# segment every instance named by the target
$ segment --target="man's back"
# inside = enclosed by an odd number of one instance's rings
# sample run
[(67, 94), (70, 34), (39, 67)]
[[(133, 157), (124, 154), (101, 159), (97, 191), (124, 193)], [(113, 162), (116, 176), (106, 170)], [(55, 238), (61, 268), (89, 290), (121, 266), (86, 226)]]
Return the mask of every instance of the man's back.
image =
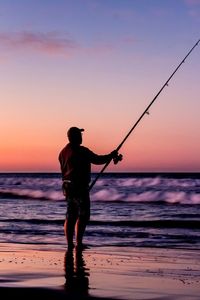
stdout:
[(90, 181), (91, 165), (91, 151), (87, 148), (83, 146), (78, 145), (74, 145), (70, 143), (69, 143), (62, 149), (59, 155), (59, 159), (61, 167), (62, 176), (63, 180), (69, 180), (73, 182), (75, 184), (88, 185)]

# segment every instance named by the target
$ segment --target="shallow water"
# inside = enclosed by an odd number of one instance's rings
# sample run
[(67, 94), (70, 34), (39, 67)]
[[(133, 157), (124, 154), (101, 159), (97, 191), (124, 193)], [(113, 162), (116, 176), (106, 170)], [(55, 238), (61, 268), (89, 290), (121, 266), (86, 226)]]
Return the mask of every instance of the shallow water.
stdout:
[[(146, 247), (159, 247), (193, 249), (200, 249), (200, 174), (196, 173), (184, 174), (170, 173), (166, 174), (158, 173), (149, 174), (121, 173), (104, 173), (96, 183), (91, 192), (91, 220), (87, 228), (84, 241), (91, 246), (123, 246)], [(0, 243), (27, 243), (41, 245), (47, 244), (65, 248), (66, 243), (63, 231), (63, 224), (66, 208), (65, 200), (62, 194), (60, 174), (52, 173), (26, 173), (22, 174), (2, 173), (0, 177)], [(97, 174), (93, 174), (93, 180)]]

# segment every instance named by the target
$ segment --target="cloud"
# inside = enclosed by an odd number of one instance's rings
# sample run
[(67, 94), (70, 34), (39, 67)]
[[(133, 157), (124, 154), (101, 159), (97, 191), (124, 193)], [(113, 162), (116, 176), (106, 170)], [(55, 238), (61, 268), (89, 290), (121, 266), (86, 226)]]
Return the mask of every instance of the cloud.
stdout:
[(122, 43), (123, 42), (126, 44), (134, 44), (138, 42), (138, 39), (134, 38), (136, 37), (130, 36), (126, 36), (122, 39)]
[(188, 14), (193, 18), (199, 21), (200, 19), (200, 0), (184, 0), (186, 4), (188, 7)]
[(55, 32), (49, 32), (45, 33), (37, 32), (26, 31), (22, 32), (16, 32), (8, 33), (0, 32), (0, 48), (6, 49), (10, 51), (14, 51), (18, 50), (23, 51), (32, 51), (50, 55), (56, 55), (71, 56), (75, 51), (79, 49), (79, 45), (77, 43), (66, 36), (61, 35)]
[(19, 52), (24, 54), (40, 53), (46, 55), (63, 56), (61, 57), (68, 58), (74, 55), (85, 55), (100, 56), (104, 55), (109, 56), (115, 51), (119, 51), (119, 49), (125, 45), (131, 46), (133, 44), (137, 41), (134, 37), (128, 36), (122, 37), (116, 41), (109, 42), (103, 41), (94, 41), (90, 47), (83, 47), (77, 42), (71, 39), (66, 35), (62, 35), (56, 32), (47, 32), (47, 33), (28, 31), (21, 32), (0, 32), (0, 51), (2, 50), (4, 55), (8, 56), (9, 53), (14, 53)]
[(185, 0), (185, 3), (192, 6), (196, 5), (200, 5), (200, 0)]

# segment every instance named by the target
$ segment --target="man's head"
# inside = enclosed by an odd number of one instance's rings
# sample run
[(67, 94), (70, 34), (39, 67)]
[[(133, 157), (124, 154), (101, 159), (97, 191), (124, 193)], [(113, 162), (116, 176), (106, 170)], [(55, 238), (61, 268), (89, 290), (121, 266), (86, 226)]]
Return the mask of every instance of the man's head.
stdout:
[(69, 128), (69, 129), (67, 133), (68, 138), (70, 143), (74, 144), (79, 145), (82, 143), (82, 133), (84, 130), (85, 129), (81, 129), (76, 127), (73, 127)]

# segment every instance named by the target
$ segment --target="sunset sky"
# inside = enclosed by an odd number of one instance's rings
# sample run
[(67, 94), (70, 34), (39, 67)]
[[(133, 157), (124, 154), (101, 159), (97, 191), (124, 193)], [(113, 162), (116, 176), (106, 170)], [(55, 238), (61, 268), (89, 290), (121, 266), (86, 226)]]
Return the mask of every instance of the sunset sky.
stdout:
[[(83, 144), (98, 154), (105, 154), (116, 148), (177, 66), (200, 37), (200, 0), (28, 0), (0, 0), (0, 86), (1, 105), (0, 116), (0, 172), (59, 172), (58, 154), (67, 142), (66, 131), (71, 125), (85, 128), (83, 135)], [(150, 114), (145, 116), (127, 140), (121, 149), (124, 159), (119, 165), (110, 164), (106, 171), (124, 172), (171, 171), (200, 171), (200, 42), (178, 71), (150, 109)], [(100, 170), (100, 166), (93, 168), (94, 172)]]

